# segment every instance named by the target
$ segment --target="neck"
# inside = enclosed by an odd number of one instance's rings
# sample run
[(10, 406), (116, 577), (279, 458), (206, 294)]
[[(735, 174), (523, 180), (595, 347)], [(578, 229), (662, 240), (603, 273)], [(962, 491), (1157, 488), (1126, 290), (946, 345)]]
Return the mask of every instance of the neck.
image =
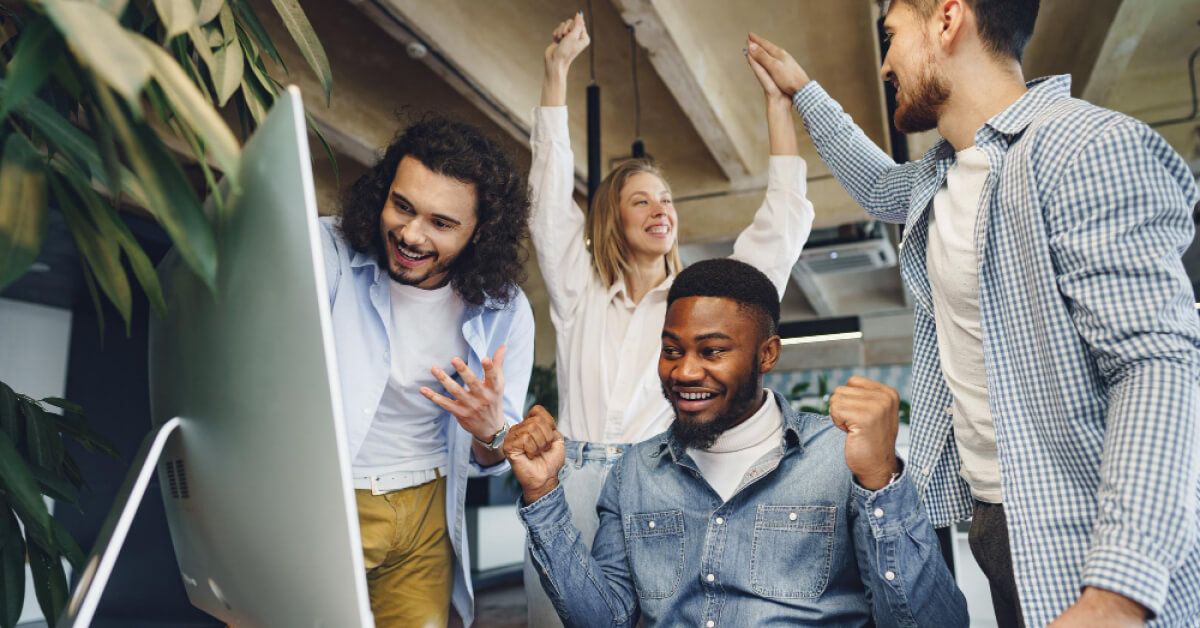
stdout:
[(639, 303), (646, 294), (664, 281), (667, 276), (667, 264), (662, 256), (637, 258), (629, 271), (625, 276), (626, 290), (631, 300), (635, 303)]
[(989, 120), (1013, 104), (1027, 91), (1020, 65), (1016, 60), (1002, 64), (990, 58), (984, 62), (977, 60), (967, 63), (964, 71), (958, 72), (951, 90), (951, 96), (944, 104), (938, 122), (938, 132), (958, 151), (974, 146), (976, 132)]

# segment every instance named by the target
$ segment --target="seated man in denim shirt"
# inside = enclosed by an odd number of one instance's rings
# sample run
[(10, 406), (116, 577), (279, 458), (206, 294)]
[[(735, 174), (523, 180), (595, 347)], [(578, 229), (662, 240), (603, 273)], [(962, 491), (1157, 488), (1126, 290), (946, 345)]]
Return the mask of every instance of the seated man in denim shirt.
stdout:
[(899, 399), (894, 389), (857, 377), (833, 393), (830, 417), (794, 412), (783, 397), (762, 388), (762, 374), (773, 368), (780, 354), (779, 303), (774, 286), (758, 269), (729, 258), (697, 263), (680, 273), (670, 291), (658, 369), (664, 394), (677, 414), (670, 431), (633, 446), (612, 469), (597, 504), (600, 526), (590, 553), (571, 521), (558, 479), (566, 452), (549, 413), (537, 406), (508, 436), (503, 447), (523, 491), (521, 514), (529, 533), (532, 555), (546, 590), (566, 626), (636, 625), (757, 626), (772, 624), (836, 626), (966, 626), (966, 604), (942, 558), (937, 540), (913, 486), (895, 454)]

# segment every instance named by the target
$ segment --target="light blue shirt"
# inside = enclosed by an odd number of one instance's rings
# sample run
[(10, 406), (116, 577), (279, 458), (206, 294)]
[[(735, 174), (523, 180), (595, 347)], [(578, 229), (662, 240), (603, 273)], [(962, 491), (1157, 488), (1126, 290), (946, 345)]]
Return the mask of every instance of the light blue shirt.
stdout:
[[(373, 256), (354, 251), (336, 230), (334, 219), (326, 216), (321, 221), (325, 265), (350, 459), (355, 459), (365, 439), (385, 391), (389, 379), (392, 329), (390, 277)], [(482, 373), (481, 359), (493, 355), (503, 343), (508, 347), (504, 363), (505, 393), (505, 416), (510, 424), (520, 421), (532, 368), (534, 341), (534, 317), (524, 293), (519, 290), (506, 306), (488, 302), (481, 306), (465, 306), (461, 331), (469, 349), (466, 361), (472, 372)], [(454, 577), (453, 604), (467, 626), (473, 621), (473, 594), (470, 577), (469, 547), (466, 543), (464, 505), (469, 468), (488, 475), (499, 475), (508, 469), (507, 461), (484, 469), (474, 459), (471, 452), (472, 436), (444, 411), (448, 463), (446, 521), (459, 564)]]
[[(1026, 626), (1045, 626), (1074, 602), (1085, 585), (1113, 591), (1137, 601), (1156, 615), (1150, 626), (1197, 626), (1200, 621), (1200, 507), (1200, 329), (1181, 255), (1193, 238), (1192, 211), (1200, 196), (1187, 164), (1155, 131), (1130, 117), (1070, 98), (1070, 78), (1061, 76), (1031, 82), (1027, 93), (976, 131), (974, 142), (989, 157), (990, 171), (976, 223), (980, 310), (989, 404), (994, 423), (1015, 576)], [(899, 263), (915, 309), (910, 471), (935, 526), (970, 517), (973, 502), (967, 485), (959, 476), (960, 460), (952, 431), (951, 396), (940, 361), (926, 255), (930, 204), (956, 157), (952, 146), (941, 140), (920, 160), (898, 165), (874, 145), (815, 81), (796, 93), (794, 101), (821, 156), (838, 180), (873, 217), (906, 224)]]

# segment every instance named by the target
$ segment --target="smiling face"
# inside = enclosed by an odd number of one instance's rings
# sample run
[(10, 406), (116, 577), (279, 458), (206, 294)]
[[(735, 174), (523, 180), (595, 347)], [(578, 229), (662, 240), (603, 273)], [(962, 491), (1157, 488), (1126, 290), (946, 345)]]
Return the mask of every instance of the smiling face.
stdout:
[(670, 253), (675, 242), (677, 217), (670, 190), (662, 179), (648, 172), (640, 172), (628, 177), (620, 192), (620, 216), (622, 232), (631, 254), (639, 258), (655, 260), (660, 259)]
[(894, 116), (894, 123), (898, 130), (907, 133), (916, 133), (936, 128), (941, 111), (950, 94), (947, 81), (937, 65), (935, 41), (937, 20), (922, 18), (916, 10), (904, 2), (891, 2), (883, 25), (888, 41), (888, 51), (881, 68), (881, 78), (897, 89), (897, 109)]
[(382, 261), (392, 279), (400, 283), (427, 289), (439, 287), (446, 282), (450, 267), (470, 242), (475, 230), (477, 201), (475, 185), (433, 172), (415, 158), (407, 156), (400, 161), (380, 217), (380, 230), (386, 259)]
[(719, 435), (743, 422), (756, 412), (762, 401), (762, 374), (772, 369), (778, 357), (778, 335), (764, 338), (763, 324), (736, 301), (721, 297), (686, 297), (674, 301), (668, 309), (664, 325), (658, 371), (664, 395), (675, 411), (676, 419), (672, 426), (673, 436), (686, 447), (705, 449), (711, 446)]

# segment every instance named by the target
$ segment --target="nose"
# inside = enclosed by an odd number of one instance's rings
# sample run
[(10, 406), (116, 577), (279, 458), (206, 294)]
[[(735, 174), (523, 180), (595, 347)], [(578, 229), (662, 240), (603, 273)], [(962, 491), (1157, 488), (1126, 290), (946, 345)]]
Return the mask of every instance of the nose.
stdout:
[(698, 359), (690, 352), (684, 354), (677, 363), (672, 376), (676, 383), (681, 385), (696, 384), (703, 380), (704, 374), (704, 370)]
[(420, 248), (427, 240), (422, 219), (418, 217), (410, 221), (401, 228), (400, 238), (405, 245), (411, 248)]
[(880, 72), (880, 77), (883, 82), (890, 82), (894, 79), (894, 74), (890, 64), (890, 52), (884, 59)]

